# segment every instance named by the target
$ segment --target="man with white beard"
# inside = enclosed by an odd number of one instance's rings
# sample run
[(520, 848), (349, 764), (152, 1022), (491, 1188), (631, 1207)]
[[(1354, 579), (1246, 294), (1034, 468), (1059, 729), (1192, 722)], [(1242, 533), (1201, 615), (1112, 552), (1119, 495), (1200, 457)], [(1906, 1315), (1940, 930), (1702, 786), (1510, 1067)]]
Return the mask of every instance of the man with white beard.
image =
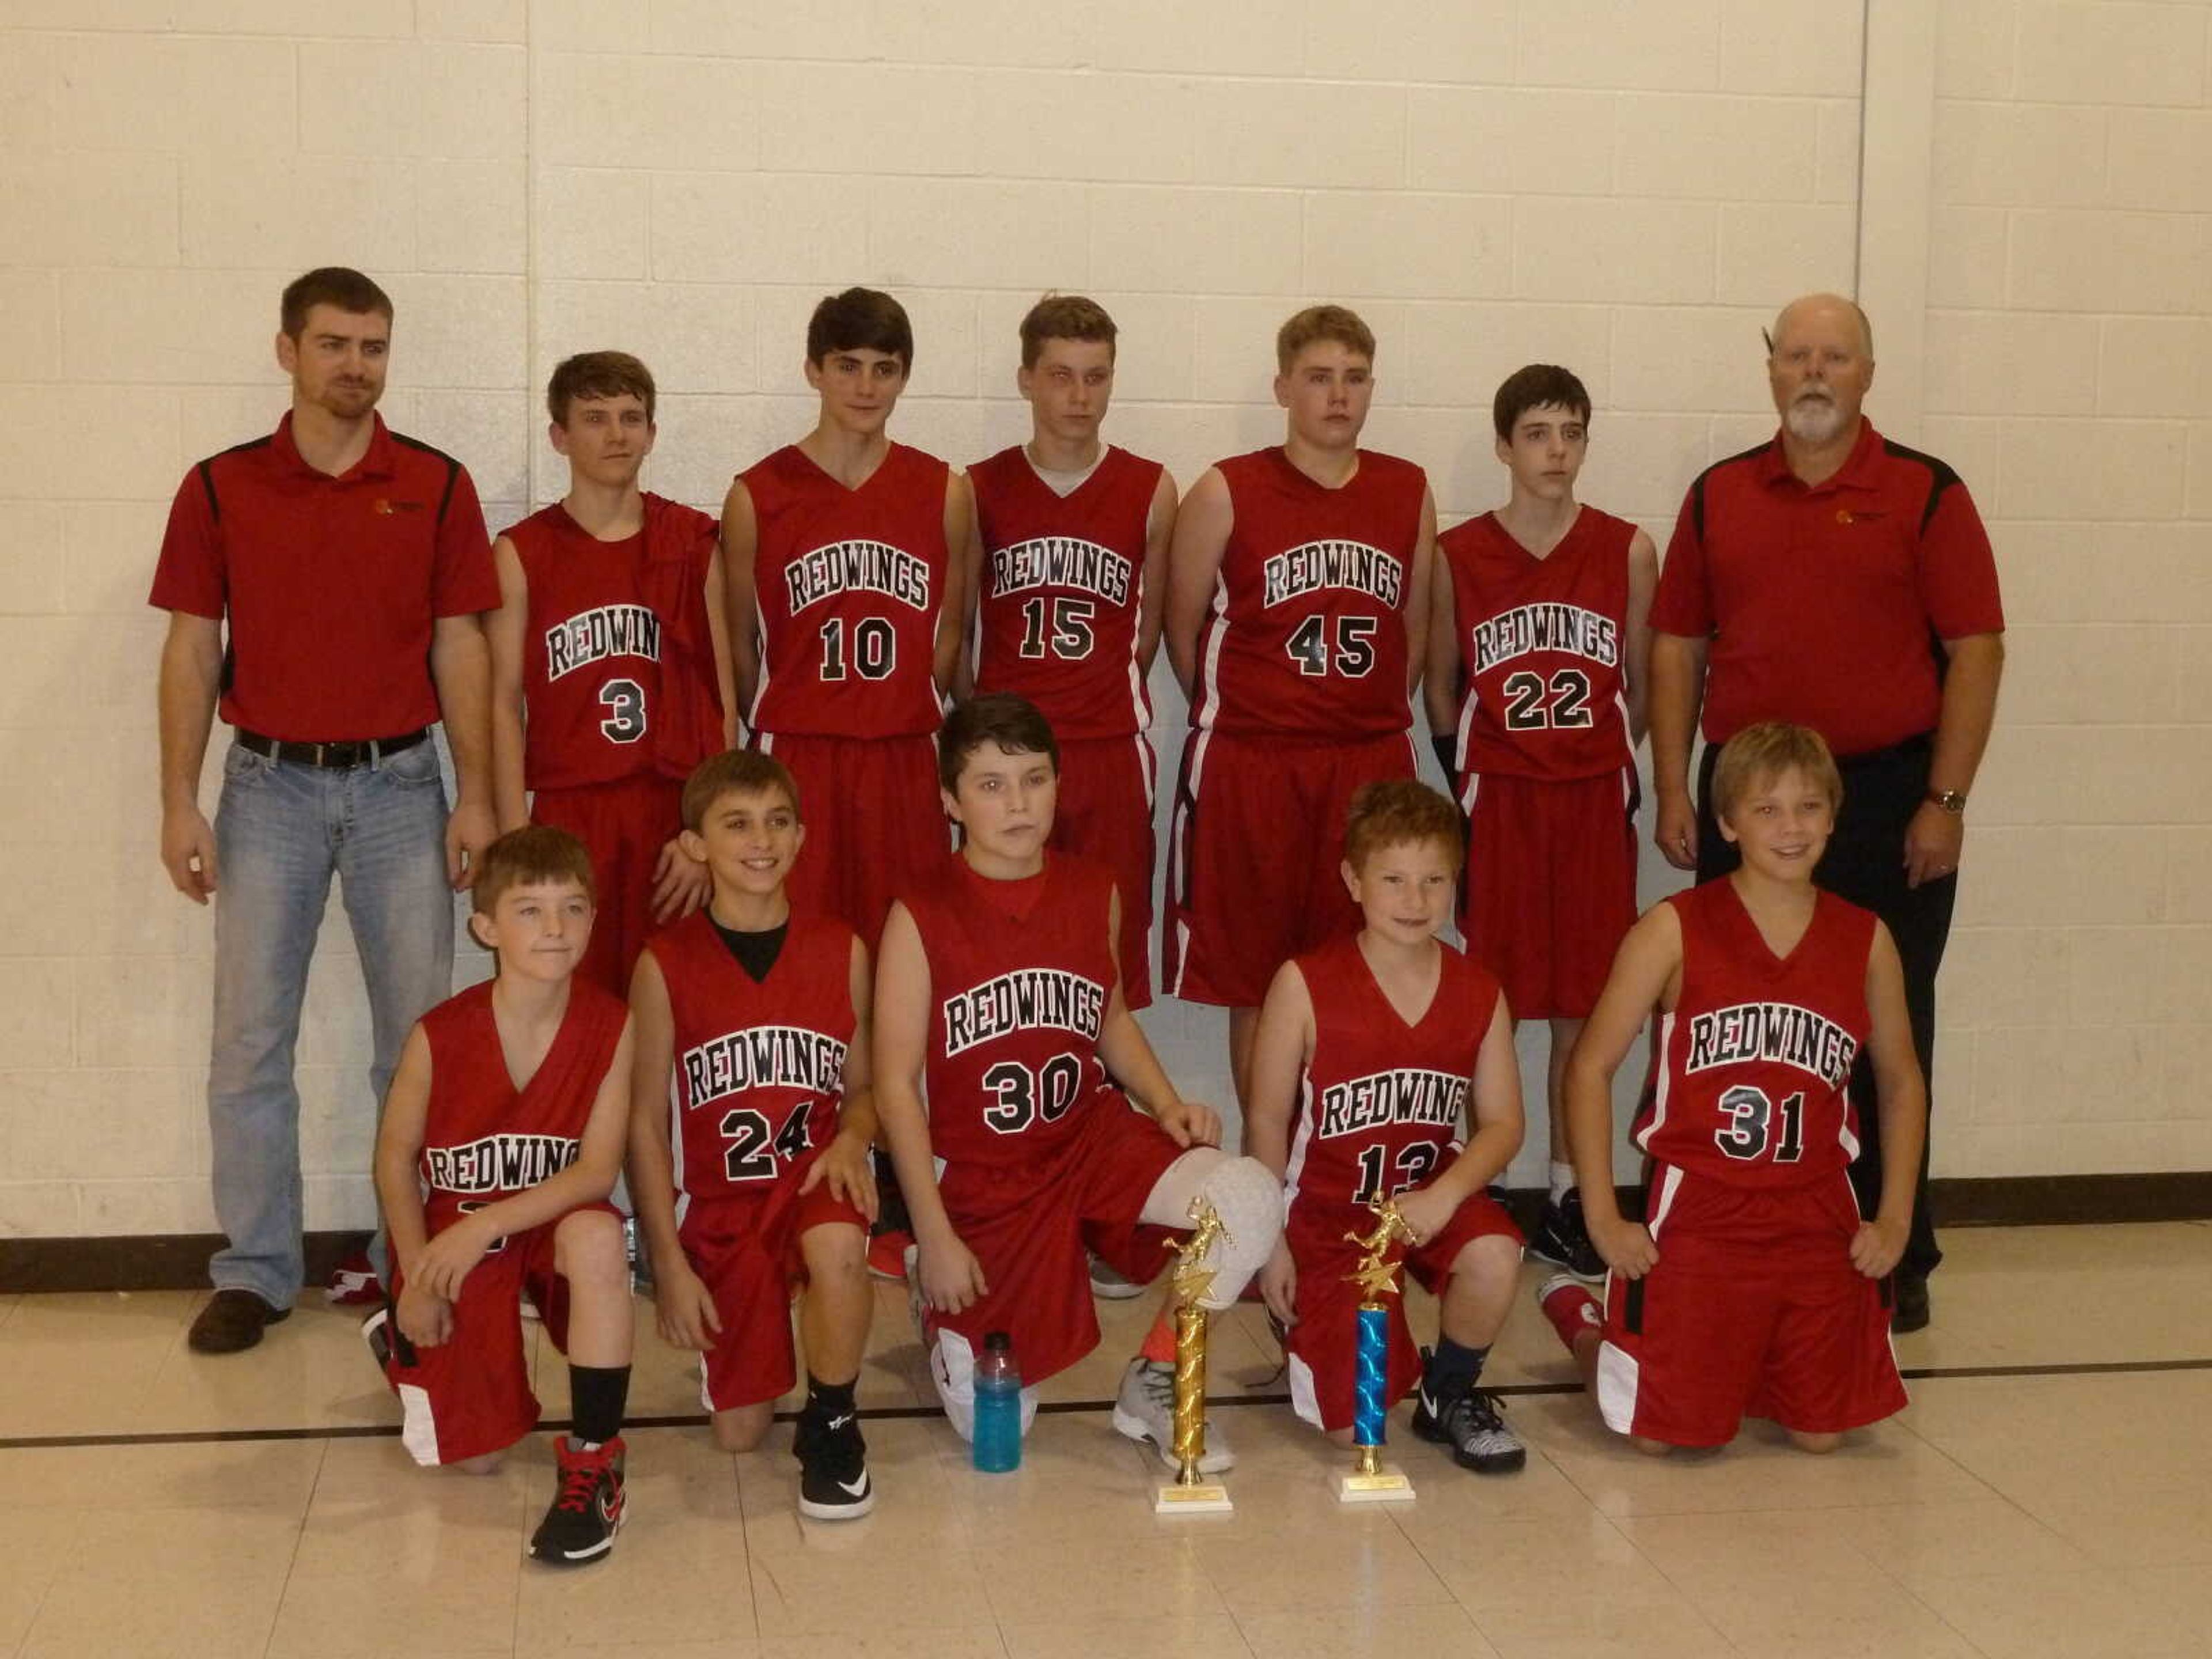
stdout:
[[(1768, 377), (1782, 426), (1772, 441), (1710, 466), (1688, 489), (1653, 600), (1650, 722), (1659, 848), (1671, 864), (1712, 880), (1737, 862), (1711, 815), (1708, 782), (1720, 745), (1745, 726), (1774, 719), (1813, 726), (1828, 741), (1843, 772), (1844, 803), (1816, 880), (1884, 919), (1901, 952), (1915, 1048), (1933, 1094), (1934, 989), (1954, 903), (1966, 802), (1991, 726), (2002, 662), (2002, 614), (1990, 544), (1966, 486), (1946, 463), (1883, 438), (1860, 413), (1875, 369), (1870, 323), (1852, 301), (1815, 294), (1785, 306), (1769, 334)], [(1893, 1328), (1916, 1330), (1929, 1322), (1927, 1276), (1941, 1259), (1927, 1206), (1924, 1150), (1910, 1241), (1896, 1275)], [(1872, 1085), (1863, 1061), (1852, 1077), (1861, 1149), (1851, 1174), (1864, 1212), (1874, 1213), (1881, 1186), (1881, 1155)], [(1688, 781), (1692, 736), (1701, 710), (1706, 748), (1694, 799)]]

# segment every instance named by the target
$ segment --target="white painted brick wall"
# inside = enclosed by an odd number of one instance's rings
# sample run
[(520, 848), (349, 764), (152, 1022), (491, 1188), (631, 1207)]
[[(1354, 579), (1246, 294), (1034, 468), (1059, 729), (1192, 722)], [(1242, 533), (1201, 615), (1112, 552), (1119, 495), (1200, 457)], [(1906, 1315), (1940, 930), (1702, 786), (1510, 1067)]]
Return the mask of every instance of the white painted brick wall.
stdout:
[[(0, 1235), (204, 1229), (208, 916), (171, 895), (154, 855), (152, 673), (161, 622), (142, 605), (169, 494), (189, 462), (268, 427), (284, 404), (270, 346), (276, 289), (309, 264), (356, 262), (383, 278), (400, 306), (389, 417), (469, 461), (496, 524), (558, 494), (539, 398), (544, 374), (569, 350), (621, 344), (653, 363), (665, 392), (653, 487), (712, 507), (732, 473), (806, 423), (800, 334), (817, 295), (854, 280), (894, 287), (915, 316), (920, 357), (900, 435), (966, 460), (1021, 436), (1013, 323), (1045, 287), (1097, 293), (1125, 328), (1114, 434), (1191, 479), (1218, 455), (1273, 441), (1271, 329), (1296, 304), (1326, 296), (1358, 305), (1381, 337), (1373, 441), (1429, 465), (1448, 522), (1498, 500), (1486, 411), (1497, 380), (1528, 360), (1572, 364), (1600, 403), (1584, 494), (1664, 535), (1689, 475), (1768, 430), (1755, 331), (1789, 292), (1856, 280), (1862, 77), (1859, 9), (1822, 0), (1000, 0), (763, 6), (657, 0), (618, 13), (580, 0), (374, 0), (313, 17), (276, 0), (9, 0), (0, 12), (0, 743), (23, 787), (1, 796)], [(1966, 473), (1996, 525), (2015, 632), (2005, 718), (1984, 779), (1946, 1004), (1940, 1165), (1960, 1174), (2212, 1166), (2203, 981), (2212, 955), (2212, 6), (1942, 0), (1922, 432)], [(342, 915), (335, 908), (312, 979), (300, 1049), (309, 1212), (318, 1226), (367, 1220), (366, 1028)], [(1226, 1096), (1216, 1018), (1169, 1007), (1149, 1019), (1174, 1066), (1200, 1092)], [(1162, 672), (1160, 749), (1171, 766), (1182, 712)], [(1647, 856), (1647, 898), (1671, 884)]]

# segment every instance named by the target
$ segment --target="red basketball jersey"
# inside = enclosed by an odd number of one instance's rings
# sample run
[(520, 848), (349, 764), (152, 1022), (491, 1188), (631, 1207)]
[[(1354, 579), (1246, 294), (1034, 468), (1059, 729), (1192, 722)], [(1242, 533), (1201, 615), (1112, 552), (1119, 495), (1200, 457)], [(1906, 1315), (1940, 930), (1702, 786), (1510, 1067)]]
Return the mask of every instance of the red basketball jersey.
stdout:
[[(664, 663), (678, 661), (665, 633), (670, 621), (648, 603), (646, 533), (612, 542), (592, 538), (556, 501), (502, 532), (516, 549), (528, 588), (523, 684), (526, 715), (524, 781), (533, 790), (590, 785), (656, 770), (656, 734), (662, 713)], [(688, 564), (681, 578), (695, 593), (702, 587), (715, 542), (715, 522), (707, 515), (671, 501), (658, 507), (678, 526)]]
[(1162, 471), (1160, 465), (1109, 447), (1089, 478), (1063, 498), (1040, 477), (1021, 446), (1014, 446), (969, 468), (983, 554), (975, 647), (976, 691), (1019, 693), (1040, 708), (1062, 740), (1125, 736), (1149, 727), (1152, 708), (1136, 650), (1149, 512)]
[(1039, 877), (1005, 883), (980, 877), (960, 858), (951, 859), (941, 879), (904, 900), (916, 924), (928, 964), (933, 1003), (927, 1085), (932, 1148), (947, 1164), (1042, 1166), (1073, 1139), (1084, 1112), (1095, 1109), (1108, 1084), (1097, 1045), (1116, 968), (1109, 932), (1112, 879), (1105, 870), (1080, 859), (1053, 851)]
[(859, 738), (928, 733), (941, 725), (940, 701), (933, 678), (936, 635), (945, 593), (948, 563), (943, 520), (949, 471), (944, 461), (894, 443), (875, 472), (856, 490), (830, 477), (795, 445), (775, 452), (744, 473), (757, 526), (753, 584), (762, 642), (759, 683), (747, 720), (758, 732)]
[(764, 1191), (805, 1152), (827, 1144), (836, 1129), (848, 1052), (857, 1025), (849, 988), (854, 933), (842, 921), (794, 912), (781, 949), (764, 981), (756, 982), (738, 963), (703, 909), (659, 933), (648, 945), (667, 987), (673, 1030), (673, 1073), (670, 1086), (671, 1134), (677, 1189), (687, 1198), (712, 1199)]
[(526, 1088), (517, 1091), (507, 1070), (492, 1006), (493, 981), (474, 985), (428, 1012), (420, 1021), (431, 1055), (432, 1075), (418, 1171), (428, 1192), (425, 1218), (434, 1232), (459, 1215), (539, 1184), (574, 1163), (596, 1095), (617, 1053), (628, 1012), (623, 1000), (579, 978), (569, 981), (568, 1006), (556, 1038)]
[(1405, 612), (1427, 486), (1422, 469), (1401, 459), (1362, 450), (1353, 477), (1335, 489), (1322, 487), (1298, 471), (1278, 447), (1224, 460), (1217, 466), (1229, 487), (1235, 521), (1222, 557), (1212, 610), (1200, 637), (1193, 725), (1230, 733), (1351, 738), (1392, 734), (1410, 727)]
[(1448, 944), (1441, 944), (1442, 967), (1432, 1001), (1418, 1023), (1408, 1026), (1378, 985), (1353, 935), (1346, 935), (1296, 959), (1311, 1001), (1315, 1023), (1314, 1053), (1305, 1075), (1285, 1180), (1292, 1203), (1353, 1206), (1405, 1191), (1429, 1181), (1463, 1139), (1475, 1062), (1494, 1015), (1500, 987), (1490, 972)]
[(1832, 1176), (1847, 1167), (1859, 1150), (1855, 1115), (1846, 1086), (1853, 1060), (1871, 1029), (1864, 985), (1876, 921), (1872, 913), (1820, 890), (1811, 925), (1787, 959), (1776, 959), (1729, 880), (1723, 877), (1671, 896), (1682, 933), (1683, 957), (1678, 1003), (1660, 1021), (1660, 1066), (1653, 1102), (1635, 1133), (1636, 1143), (1656, 1160), (1740, 1186), (1784, 1187)]
[(1628, 553), (1636, 526), (1585, 505), (1558, 547), (1540, 560), (1521, 546), (1491, 513), (1466, 521), (1438, 538), (1438, 552), (1448, 562), (1453, 586), (1457, 641), (1468, 689), (1458, 729), (1458, 775), (1490, 774), (1563, 781), (1615, 773), (1632, 763), (1623, 665), (1627, 635)]

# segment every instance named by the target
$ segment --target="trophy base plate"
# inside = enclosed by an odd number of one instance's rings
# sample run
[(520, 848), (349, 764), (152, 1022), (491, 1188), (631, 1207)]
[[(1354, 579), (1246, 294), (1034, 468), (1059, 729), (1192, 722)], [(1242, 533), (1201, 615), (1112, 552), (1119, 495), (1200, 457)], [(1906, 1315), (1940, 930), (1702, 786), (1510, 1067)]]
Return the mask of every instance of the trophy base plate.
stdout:
[(1387, 1466), (1374, 1475), (1350, 1473), (1337, 1475), (1334, 1485), (1340, 1503), (1359, 1503), (1406, 1501), (1413, 1499), (1416, 1494), (1409, 1478), (1394, 1467)]
[(1189, 1486), (1169, 1484), (1156, 1487), (1153, 1508), (1156, 1515), (1182, 1515), (1231, 1512), (1234, 1508), (1226, 1487), (1215, 1482)]

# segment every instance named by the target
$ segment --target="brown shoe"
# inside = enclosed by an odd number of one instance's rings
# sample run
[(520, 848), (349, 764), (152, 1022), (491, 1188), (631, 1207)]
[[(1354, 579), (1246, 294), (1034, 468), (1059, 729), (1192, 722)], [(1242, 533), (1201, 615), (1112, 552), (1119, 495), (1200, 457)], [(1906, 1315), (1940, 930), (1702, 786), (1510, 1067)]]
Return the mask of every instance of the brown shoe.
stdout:
[(289, 1318), (289, 1309), (276, 1309), (252, 1291), (240, 1288), (219, 1289), (197, 1316), (188, 1334), (188, 1345), (195, 1352), (213, 1354), (236, 1352), (248, 1349), (260, 1343), (265, 1328)]

